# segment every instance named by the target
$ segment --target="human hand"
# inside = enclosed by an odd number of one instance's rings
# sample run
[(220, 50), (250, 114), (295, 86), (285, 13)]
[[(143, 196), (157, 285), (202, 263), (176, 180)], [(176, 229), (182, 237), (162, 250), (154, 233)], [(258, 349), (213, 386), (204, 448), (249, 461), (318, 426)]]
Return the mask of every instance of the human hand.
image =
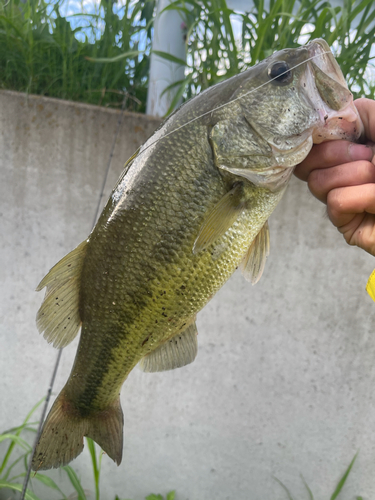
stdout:
[(375, 101), (363, 98), (354, 101), (363, 122), (366, 138), (366, 145), (356, 144), (341, 140), (322, 143), (314, 146), (307, 157), (295, 170), (295, 175), (300, 179), (308, 182), (308, 186), (313, 195), (327, 205), (328, 215), (331, 221), (343, 235), (348, 245), (355, 245), (375, 256), (375, 113)]

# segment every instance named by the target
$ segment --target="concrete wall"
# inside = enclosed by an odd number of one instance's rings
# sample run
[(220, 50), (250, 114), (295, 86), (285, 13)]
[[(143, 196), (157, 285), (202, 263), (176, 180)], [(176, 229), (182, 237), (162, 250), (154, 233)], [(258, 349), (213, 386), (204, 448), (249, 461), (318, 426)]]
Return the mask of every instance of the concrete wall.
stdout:
[[(118, 469), (108, 457), (103, 458), (102, 499), (112, 500), (116, 493), (122, 498), (141, 500), (147, 493), (177, 490), (177, 500), (281, 500), (287, 496), (273, 477), (280, 479), (299, 500), (309, 498), (299, 475), (304, 476), (316, 498), (328, 498), (357, 449), (360, 453), (341, 499), (362, 495), (367, 500), (375, 498), (375, 398), (375, 348), (374, 325), (375, 305), (363, 289), (375, 263), (373, 258), (358, 249), (348, 247), (324, 216), (324, 208), (308, 193), (306, 185), (294, 178), (283, 200), (271, 218), (271, 253), (262, 280), (254, 288), (237, 273), (198, 316), (200, 353), (194, 363), (182, 369), (158, 374), (145, 374), (135, 368), (123, 388), (122, 401), (125, 417), (125, 443), (123, 463)], [(36, 331), (35, 315), (43, 296), (33, 289), (51, 266), (89, 234), (119, 115), (117, 111), (2, 91), (0, 97), (1, 312), (0, 319), (0, 432), (21, 422), (34, 403), (45, 395), (57, 353)], [(122, 169), (123, 163), (160, 122), (154, 118), (126, 113), (118, 140), (106, 190), (106, 197)], [(65, 349), (54, 389), (57, 393), (68, 376), (78, 342)], [(87, 449), (73, 464), (87, 489), (93, 491)], [(61, 473), (54, 471), (50, 475), (58, 479)], [(0, 490), (0, 499), (9, 497)], [(56, 497), (44, 494), (46, 500)]]

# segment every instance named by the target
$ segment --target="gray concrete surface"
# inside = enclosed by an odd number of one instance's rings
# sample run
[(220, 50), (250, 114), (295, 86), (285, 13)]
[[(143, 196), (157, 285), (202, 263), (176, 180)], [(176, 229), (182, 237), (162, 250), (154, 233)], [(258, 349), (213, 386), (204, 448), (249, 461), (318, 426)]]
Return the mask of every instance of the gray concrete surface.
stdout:
[[(375, 407), (375, 349), (374, 324), (375, 306), (364, 290), (367, 278), (375, 266), (374, 258), (357, 249), (348, 247), (324, 215), (324, 208), (309, 194), (306, 186), (295, 178), (270, 221), (271, 251), (262, 280), (254, 288), (237, 272), (198, 316), (200, 350), (196, 362), (182, 369), (158, 374), (145, 374), (135, 368), (121, 391), (125, 420), (125, 445), (123, 462), (119, 468), (107, 457), (103, 458), (102, 499), (113, 500), (116, 492), (120, 498), (142, 499), (151, 492), (177, 491), (177, 500), (281, 500), (287, 497), (274, 476), (288, 486), (297, 500), (309, 498), (300, 477), (302, 473), (317, 499), (329, 499), (337, 482), (357, 450), (359, 455), (340, 500), (353, 499), (356, 494), (367, 500), (375, 498)], [(119, 113), (99, 108), (0, 91), (1, 318), (0, 329), (0, 432), (21, 422), (28, 411), (46, 392), (57, 353), (37, 332), (34, 319), (43, 295), (34, 292), (35, 286), (53, 264), (89, 234)], [(157, 119), (126, 113), (117, 145), (106, 191), (107, 196), (127, 158), (158, 124)], [(68, 376), (77, 342), (65, 349), (55, 387), (57, 393)], [(93, 491), (87, 449), (73, 464), (86, 489)], [(65, 478), (57, 470), (50, 473), (54, 479)], [(59, 497), (44, 493), (45, 500)], [(0, 490), (0, 499), (10, 497)]]

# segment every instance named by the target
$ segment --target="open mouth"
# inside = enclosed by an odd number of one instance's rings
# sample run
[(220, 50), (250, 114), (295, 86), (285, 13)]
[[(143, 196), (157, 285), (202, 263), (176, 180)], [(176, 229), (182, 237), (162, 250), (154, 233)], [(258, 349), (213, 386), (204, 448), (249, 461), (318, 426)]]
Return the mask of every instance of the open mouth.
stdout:
[(309, 61), (308, 65), (309, 83), (309, 96), (320, 118), (319, 123), (314, 127), (312, 135), (314, 144), (318, 144), (324, 141), (342, 139), (352, 141), (357, 141), (363, 132), (363, 126), (357, 110), (353, 102), (353, 97), (347, 86), (346, 82), (339, 66), (332, 54), (327, 43), (323, 40), (316, 40), (308, 45), (309, 53), (314, 59)]
[(340, 67), (337, 62), (332, 53), (329, 46), (325, 40), (321, 39), (316, 39), (308, 44), (307, 46), (310, 56), (315, 65), (319, 67), (323, 72), (338, 83), (343, 87), (347, 89), (347, 84)]

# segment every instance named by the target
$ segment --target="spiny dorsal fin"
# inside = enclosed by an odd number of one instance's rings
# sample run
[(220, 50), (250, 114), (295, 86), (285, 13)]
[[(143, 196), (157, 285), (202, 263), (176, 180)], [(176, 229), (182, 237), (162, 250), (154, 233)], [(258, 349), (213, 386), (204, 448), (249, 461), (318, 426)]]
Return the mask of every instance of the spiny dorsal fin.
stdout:
[(198, 349), (197, 338), (197, 330), (195, 322), (194, 322), (180, 333), (171, 338), (145, 357), (139, 362), (139, 368), (145, 372), (156, 372), (169, 370), (181, 367), (193, 362), (197, 354)]
[(270, 248), (270, 241), (268, 221), (266, 222), (250, 246), (240, 266), (240, 268), (246, 280), (250, 281), (254, 286), (260, 279), (264, 270), (266, 260), (269, 254)]
[(224, 235), (227, 230), (231, 227), (239, 215), (243, 208), (242, 193), (243, 195), (243, 187), (242, 183), (237, 183), (215, 206), (208, 215), (201, 228), (193, 247), (193, 253), (196, 254), (205, 249), (220, 237)]
[(44, 333), (44, 338), (56, 348), (61, 348), (66, 346), (74, 339), (78, 332), (81, 324), (81, 319), (79, 313), (79, 298), (80, 278), (82, 266), (86, 250), (87, 241), (84, 241), (75, 249), (67, 255), (55, 265), (43, 279), (37, 287), (37, 292), (47, 286), (44, 300), (37, 314), (37, 327), (40, 333)]

